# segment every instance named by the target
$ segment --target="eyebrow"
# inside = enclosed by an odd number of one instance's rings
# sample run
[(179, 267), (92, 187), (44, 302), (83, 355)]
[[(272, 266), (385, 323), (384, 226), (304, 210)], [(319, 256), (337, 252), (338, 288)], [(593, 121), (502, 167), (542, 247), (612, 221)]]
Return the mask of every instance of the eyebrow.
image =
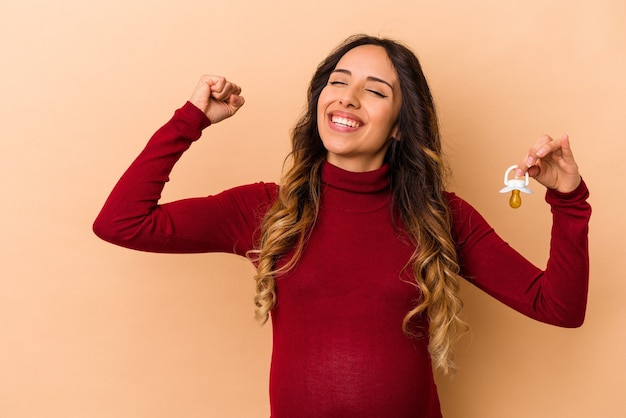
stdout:
[[(384, 80), (377, 77), (372, 76), (368, 76), (366, 80), (382, 83), (388, 86), (393, 90), (393, 86), (388, 82)], [(333, 73), (342, 73), (348, 75), (352, 75), (351, 71), (344, 69), (338, 68), (333, 71)]]

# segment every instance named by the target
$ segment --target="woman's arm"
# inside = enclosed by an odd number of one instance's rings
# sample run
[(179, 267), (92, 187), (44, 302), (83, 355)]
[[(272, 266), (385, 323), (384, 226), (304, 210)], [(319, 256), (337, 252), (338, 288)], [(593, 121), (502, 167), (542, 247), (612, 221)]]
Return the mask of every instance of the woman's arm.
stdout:
[(466, 202), (455, 196), (451, 197), (450, 206), (452, 211), (462, 273), (467, 280), (510, 307), (530, 317), (546, 323), (566, 327), (577, 327), (583, 323), (586, 309), (589, 276), (588, 225), (591, 209), (587, 202), (588, 192), (585, 182), (581, 182), (575, 190), (565, 195), (548, 189), (545, 199), (550, 203), (553, 215), (553, 222), (549, 258), (545, 270), (536, 267), (499, 237), (481, 215)]
[(553, 224), (551, 232), (550, 255), (545, 271), (534, 266), (499, 237), (476, 210), (456, 196), (451, 199), (451, 207), (463, 273), (471, 282), (511, 307), (527, 315), (543, 322), (566, 327), (575, 327), (583, 324), (586, 308), (589, 273), (588, 230), (591, 208), (587, 201), (589, 192), (580, 175), (570, 147), (569, 139), (565, 134), (559, 141), (544, 135), (535, 143), (524, 157), (516, 174), (520, 178), (526, 171), (547, 188), (546, 201), (551, 205)]
[[(238, 86), (227, 83), (223, 78), (204, 76), (191, 97), (198, 103), (205, 96), (204, 111), (190, 101), (176, 111), (172, 119), (155, 133), (144, 149), (118, 181), (93, 225), (94, 232), (104, 240), (123, 246), (144, 251), (169, 252), (194, 252), (221, 251), (243, 253), (252, 245), (252, 237), (264, 208), (274, 197), (276, 186), (259, 184), (240, 187), (223, 192), (215, 196), (182, 200), (160, 205), (161, 193), (173, 167), (182, 155), (210, 124), (209, 114), (218, 121), (234, 114), (243, 103)], [(213, 85), (208, 82), (217, 79)], [(225, 88), (231, 94), (224, 94)]]

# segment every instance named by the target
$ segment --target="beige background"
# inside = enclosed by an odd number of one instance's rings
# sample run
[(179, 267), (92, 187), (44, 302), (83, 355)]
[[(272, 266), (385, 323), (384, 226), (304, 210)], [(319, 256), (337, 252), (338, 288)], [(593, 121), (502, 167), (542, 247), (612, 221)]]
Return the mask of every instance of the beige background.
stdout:
[(277, 180), (288, 145), (288, 132), (303, 106), (306, 86), (316, 64), (343, 38), (356, 32), (385, 35), (407, 41), (420, 56), (436, 98), (449, 157), (456, 176), (452, 188), (476, 206), (508, 241), (541, 267), (547, 258), (550, 216), (538, 184), (517, 211), (508, 208), (505, 196), (498, 194), (504, 172), (540, 134), (569, 132), (581, 170), (592, 191), (591, 284), (587, 321), (581, 329), (564, 330), (537, 323), (512, 311), (467, 285), (463, 289), (472, 332), (459, 346), (460, 373), (452, 380), (438, 376), (444, 413), (447, 418), (626, 417), (623, 394), (626, 383), (626, 310), (624, 188), (626, 65), (626, 4), (623, 0), (431, 1), (426, 0), (288, 1), (113, 0), (108, 2), (0, 0), (0, 229), (3, 234), (0, 267), (0, 418), (268, 417), (267, 379), (271, 346), (269, 327), (259, 328), (253, 319), (251, 267), (245, 260), (229, 255), (154, 255), (124, 250), (97, 240), (90, 226), (111, 187), (151, 134), (185, 101), (202, 72), (224, 74), (243, 86), (247, 104), (236, 117), (212, 128), (179, 163), (164, 197), (169, 199), (214, 193), (227, 187), (259, 180)]

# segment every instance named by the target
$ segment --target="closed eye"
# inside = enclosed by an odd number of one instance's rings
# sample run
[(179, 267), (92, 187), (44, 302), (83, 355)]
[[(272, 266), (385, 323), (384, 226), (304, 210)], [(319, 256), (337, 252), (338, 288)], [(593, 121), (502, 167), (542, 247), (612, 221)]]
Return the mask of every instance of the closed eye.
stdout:
[(381, 98), (385, 98), (388, 97), (388, 96), (378, 91), (370, 89), (365, 90)]

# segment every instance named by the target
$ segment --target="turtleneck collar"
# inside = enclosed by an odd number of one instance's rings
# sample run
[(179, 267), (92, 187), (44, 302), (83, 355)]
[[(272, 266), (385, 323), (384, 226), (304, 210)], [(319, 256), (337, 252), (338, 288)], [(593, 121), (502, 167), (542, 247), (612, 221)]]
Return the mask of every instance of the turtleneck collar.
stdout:
[(322, 191), (321, 202), (323, 206), (353, 211), (366, 212), (378, 209), (389, 204), (391, 196), (390, 189), (389, 166), (385, 164), (376, 170), (365, 172), (351, 172), (333, 165), (326, 161), (322, 169)]

